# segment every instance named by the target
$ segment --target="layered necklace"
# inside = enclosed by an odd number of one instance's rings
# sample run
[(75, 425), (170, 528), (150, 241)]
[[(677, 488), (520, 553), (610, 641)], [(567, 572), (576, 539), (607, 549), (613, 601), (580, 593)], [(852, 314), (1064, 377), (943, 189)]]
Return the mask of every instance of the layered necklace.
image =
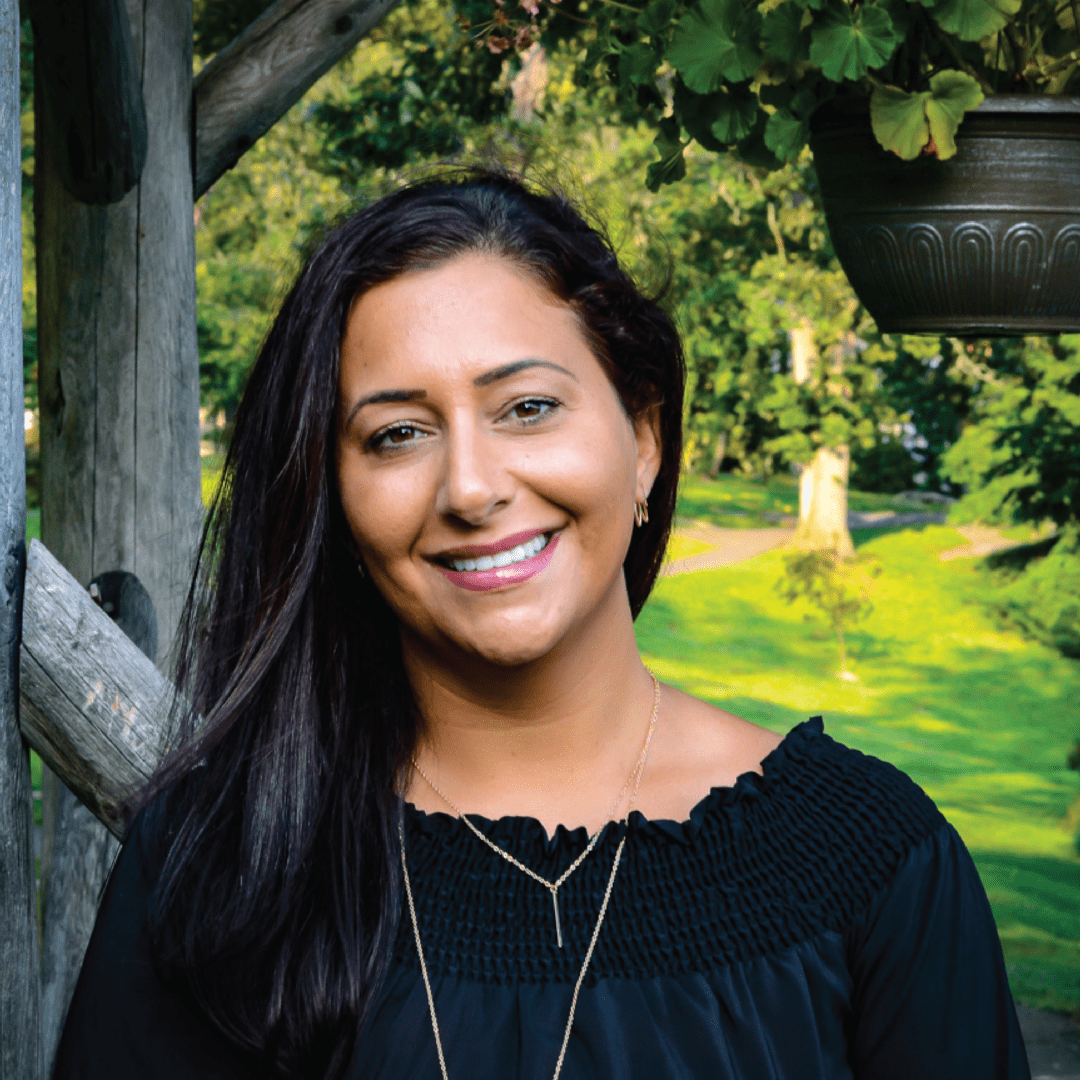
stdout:
[[(442, 792), (413, 758), (412, 764), (417, 773), (483, 843), (505, 860), (548, 890), (552, 896), (557, 944), (562, 949), (563, 941), (558, 894), (560, 888), (593, 850), (629, 789), (630, 797), (626, 811), (621, 820), (625, 824), (635, 804), (659, 713), (660, 685), (655, 675), (650, 672), (654, 687), (653, 709), (641, 752), (605, 821), (589, 839), (586, 848), (557, 879), (551, 881), (538, 874), (486, 837), (453, 802)], [(603, 924), (626, 841), (624, 833), (617, 847), (597, 920), (573, 992), (569, 1014), (553, 1078), (557, 1080), (561, 1074), (580, 991)], [(435, 1009), (433, 994), (426, 967), (406, 858), (404, 816), (399, 819), (399, 834), (405, 891), (423, 980), (427, 997), (442, 1080), (449, 1080)]]

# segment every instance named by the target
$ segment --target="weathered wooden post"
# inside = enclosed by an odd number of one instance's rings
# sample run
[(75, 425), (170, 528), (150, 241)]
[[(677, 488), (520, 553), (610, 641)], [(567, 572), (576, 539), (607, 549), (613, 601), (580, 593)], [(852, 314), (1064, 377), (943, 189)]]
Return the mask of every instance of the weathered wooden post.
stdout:
[[(201, 513), (200, 496), (193, 202), (398, 0), (278, 0), (192, 81), (192, 0), (33, 0), (34, 38), (51, 44), (36, 50), (36, 206), (43, 541), (83, 586), (103, 571), (126, 570), (137, 575), (153, 600), (164, 664), (182, 606)], [(84, 805), (48, 771), (45, 780), (42, 879), (44, 897), (43, 1010), (45, 1061), (50, 1064), (94, 919), (99, 892), (115, 852), (115, 842)], [(71, 101), (72, 64), (81, 70), (89, 100)], [(98, 125), (113, 125), (99, 141), (92, 137)]]
[[(196, 346), (193, 199), (191, 157), (192, 17), (190, 0), (135, 0), (126, 6), (96, 1), (97, 21), (112, 17), (117, 25), (101, 38), (102, 55), (87, 61), (90, 91), (106, 101), (116, 93), (112, 77), (133, 59), (136, 83), (121, 83), (141, 91), (149, 134), (142, 171), (126, 195), (117, 187), (89, 204), (87, 186), (71, 185), (72, 164), (61, 161), (49, 122), (61, 122), (58, 106), (38, 110), (35, 189), (37, 230), (43, 541), (84, 587), (100, 572), (125, 569), (136, 574), (154, 601), (161, 643), (167, 648), (178, 619), (201, 513), (198, 444), (198, 363)], [(50, 775), (43, 803), (47, 813), (42, 871), (44, 928), (42, 959), (45, 1062), (51, 1062), (116, 843), (82, 804)], [(119, 176), (126, 167), (126, 152), (138, 138), (138, 107), (110, 114), (115, 127), (131, 116), (133, 136), (112, 138), (120, 162), (110, 172)], [(64, 74), (43, 68), (44, 54), (36, 66), (38, 102), (50, 100), (46, 89)], [(48, 38), (51, 27), (40, 24), (35, 37)]]
[(18, 661), (25, 544), (25, 454), (23, 436), (21, 185), (21, 152), (19, 74), (19, 17), (17, 0), (0, 0), (0, 561), (0, 832), (0, 1080), (39, 1080), (42, 1072), (33, 853), (31, 845), (31, 800), (29, 755), (18, 726)]

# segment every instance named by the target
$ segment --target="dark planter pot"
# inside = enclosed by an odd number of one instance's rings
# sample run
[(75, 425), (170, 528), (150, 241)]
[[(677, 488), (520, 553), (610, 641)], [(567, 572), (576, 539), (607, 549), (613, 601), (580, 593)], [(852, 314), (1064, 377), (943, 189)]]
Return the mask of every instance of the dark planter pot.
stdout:
[(884, 150), (873, 137), (867, 107), (822, 109), (813, 119), (811, 142), (829, 229), (837, 255), (856, 293), (884, 332), (981, 336), (1080, 332), (1080, 97), (994, 95), (966, 117), (957, 133), (957, 154), (947, 162), (926, 156), (909, 163)]

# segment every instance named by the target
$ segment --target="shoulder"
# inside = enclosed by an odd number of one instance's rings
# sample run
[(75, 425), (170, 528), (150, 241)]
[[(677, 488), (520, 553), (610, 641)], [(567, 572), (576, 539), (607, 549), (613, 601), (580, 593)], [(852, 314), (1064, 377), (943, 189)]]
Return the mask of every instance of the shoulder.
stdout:
[(882, 888), (889, 884), (911, 851), (947, 823), (935, 804), (909, 776), (888, 762), (845, 745), (827, 736), (821, 716), (797, 725), (761, 763), (761, 774), (746, 774), (716, 802), (737, 809), (744, 829), (753, 842), (746, 857), (758, 872), (786, 877), (848, 920), (865, 908)]

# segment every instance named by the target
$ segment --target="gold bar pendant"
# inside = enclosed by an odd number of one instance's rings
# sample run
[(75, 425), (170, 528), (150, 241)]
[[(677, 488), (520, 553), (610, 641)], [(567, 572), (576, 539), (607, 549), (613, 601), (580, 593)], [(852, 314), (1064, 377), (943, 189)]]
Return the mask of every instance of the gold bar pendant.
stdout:
[(551, 889), (552, 895), (558, 948), (563, 949), (563, 941), (561, 929), (561, 924), (557, 889)]

